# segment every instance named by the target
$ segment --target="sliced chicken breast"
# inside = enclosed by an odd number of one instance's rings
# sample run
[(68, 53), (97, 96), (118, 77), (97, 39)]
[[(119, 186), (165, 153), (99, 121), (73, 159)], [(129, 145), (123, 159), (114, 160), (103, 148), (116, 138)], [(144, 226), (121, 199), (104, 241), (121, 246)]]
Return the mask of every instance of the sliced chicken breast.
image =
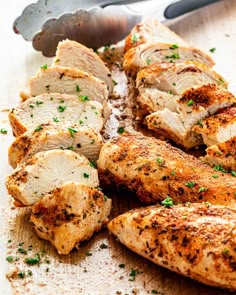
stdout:
[[(201, 135), (203, 138), (204, 143), (208, 146), (215, 145), (226, 141), (235, 136), (236, 136), (236, 107), (232, 105), (232, 107), (222, 109), (215, 114), (208, 117), (201, 121), (201, 123), (194, 127), (194, 131)], [(230, 101), (230, 96), (229, 99)]]
[(226, 89), (213, 84), (207, 84), (191, 88), (185, 91), (176, 101), (176, 110), (172, 111), (166, 108), (160, 111), (155, 112), (147, 116), (146, 120), (148, 128), (156, 132), (161, 134), (186, 148), (191, 148), (199, 145), (203, 143), (201, 135), (196, 132), (194, 127), (197, 123), (197, 126), (201, 125), (201, 120), (216, 112), (218, 110), (232, 105), (236, 102), (236, 98)]
[(30, 129), (40, 129), (40, 125), (50, 123), (57, 122), (61, 124), (65, 123), (72, 124), (86, 125), (99, 131), (103, 128), (104, 121), (102, 111), (103, 113), (103, 107), (98, 101), (90, 101), (84, 100), (75, 95), (70, 95), (55, 93), (48, 93), (30, 98), (13, 108), (9, 114), (9, 119), (14, 135), (19, 136)]
[(125, 38), (125, 46), (124, 48), (125, 52), (132, 48), (144, 43), (158, 43), (156, 42), (170, 43), (177, 44), (183, 46), (189, 46), (187, 42), (186, 42), (178, 35), (168, 27), (157, 20), (153, 19), (149, 19), (143, 21), (135, 26), (134, 27), (131, 31), (129, 35)]
[(201, 157), (201, 160), (206, 163), (214, 167), (223, 168), (224, 170), (231, 171), (235, 171), (231, 173), (235, 176), (234, 172), (236, 171), (236, 135), (235, 135), (228, 140), (219, 144), (210, 146), (206, 149), (206, 155), (203, 157)]
[(108, 96), (108, 91), (105, 83), (99, 79), (88, 73), (74, 68), (54, 66), (55, 67), (50, 67), (42, 68), (29, 80), (30, 94), (31, 96), (35, 96), (39, 95), (43, 93), (61, 93), (75, 95), (79, 96), (84, 99), (95, 100), (103, 104), (103, 102), (107, 102)]
[(124, 134), (110, 140), (104, 144), (101, 150), (97, 164), (101, 186), (106, 187), (112, 187), (116, 186), (134, 191), (141, 202), (148, 204), (155, 203), (169, 196), (176, 202), (210, 202), (214, 204), (220, 204), (234, 207), (236, 204), (235, 194), (236, 190), (236, 178), (224, 173), (218, 173), (219, 177), (215, 180), (214, 176), (216, 172), (213, 168), (205, 164), (200, 160), (170, 145), (163, 141), (141, 135), (134, 135)]
[(236, 244), (236, 210), (232, 208), (218, 205), (202, 204), (187, 204), (174, 206), (170, 208), (165, 208), (158, 206), (152, 206), (129, 211), (115, 218), (108, 224), (108, 228), (118, 239), (123, 244), (136, 253), (159, 265), (177, 273), (191, 278), (205, 284), (218, 287), (236, 290), (236, 254), (235, 250)]
[(40, 130), (31, 129), (20, 136), (11, 144), (8, 150), (8, 158), (10, 165), (15, 169), (17, 165), (22, 163), (34, 155), (39, 152), (55, 149), (69, 149), (84, 155), (88, 159), (93, 162), (97, 160), (103, 141), (101, 136), (99, 132), (87, 126), (81, 126), (78, 124), (61, 124), (59, 121), (58, 123), (42, 124)]
[[(175, 101), (189, 88), (204, 84), (213, 83), (227, 88), (228, 84), (225, 79), (209, 67), (205, 65), (188, 61), (184, 63), (155, 63), (139, 71), (136, 80), (136, 88), (138, 89), (138, 93), (137, 101), (140, 105), (142, 109), (149, 113), (161, 110), (166, 107), (172, 111), (175, 111), (177, 107)], [(222, 85), (222, 80), (225, 83)]]
[(192, 128), (185, 128), (184, 124), (181, 118), (181, 115), (175, 112), (170, 111), (170, 110), (166, 108), (161, 111), (154, 112), (146, 117), (146, 122), (149, 129), (155, 131), (156, 134), (174, 142), (183, 147), (187, 149), (202, 145), (203, 141), (201, 136), (193, 131), (192, 132)]
[(92, 49), (88, 48), (81, 44), (75, 41), (69, 40), (59, 41), (57, 48), (56, 55), (54, 61), (53, 66), (67, 67), (74, 68), (84, 71), (96, 77), (105, 82), (111, 94), (113, 89), (113, 84), (110, 71), (102, 60)]
[(79, 245), (82, 241), (87, 240), (92, 236), (94, 232), (98, 232), (109, 221), (108, 217), (111, 209), (111, 199), (108, 199), (102, 192), (90, 187), (85, 184), (81, 184), (74, 182), (68, 182), (56, 188), (51, 192), (43, 197), (32, 206), (32, 211), (31, 220), (39, 237), (50, 241), (60, 254), (66, 255), (70, 253), (74, 247)]
[(189, 47), (179, 46), (175, 44), (167, 43), (162, 43), (152, 43), (142, 44), (131, 49), (126, 52), (124, 56), (123, 67), (125, 71), (128, 75), (135, 76), (139, 70), (147, 66), (157, 62), (169, 62), (174, 63), (178, 62), (192, 61), (204, 64), (211, 67), (215, 64), (211, 57), (200, 50), (195, 48)]
[(15, 169), (13, 171), (6, 179), (6, 187), (10, 195), (24, 205), (32, 205), (40, 199), (46, 194), (50, 192), (54, 189), (68, 181), (73, 181), (86, 184), (92, 187), (98, 187), (98, 174), (96, 169), (91, 166), (89, 160), (84, 156), (69, 150), (50, 150), (48, 151), (40, 152), (36, 154)]

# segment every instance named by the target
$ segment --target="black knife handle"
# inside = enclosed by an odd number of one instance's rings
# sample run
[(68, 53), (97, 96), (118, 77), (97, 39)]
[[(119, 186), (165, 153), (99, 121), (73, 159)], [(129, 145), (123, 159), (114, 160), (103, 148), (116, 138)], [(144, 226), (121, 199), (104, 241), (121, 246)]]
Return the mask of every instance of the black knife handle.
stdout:
[(165, 10), (164, 14), (165, 18), (170, 19), (174, 18), (202, 7), (209, 4), (220, 1), (221, 0), (183, 0), (176, 2), (169, 5)]

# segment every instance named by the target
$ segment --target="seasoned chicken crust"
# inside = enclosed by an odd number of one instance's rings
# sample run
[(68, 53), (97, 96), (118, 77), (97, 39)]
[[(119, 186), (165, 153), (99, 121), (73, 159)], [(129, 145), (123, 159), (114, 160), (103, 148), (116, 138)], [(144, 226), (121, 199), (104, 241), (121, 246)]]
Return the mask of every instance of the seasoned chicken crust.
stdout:
[[(135, 134), (135, 135), (124, 134), (110, 140), (103, 145), (97, 162), (100, 182), (105, 187), (120, 187), (132, 190), (136, 192), (137, 196), (142, 202), (147, 204), (156, 203), (162, 200), (168, 195), (172, 197), (177, 202), (198, 202), (207, 201), (216, 204), (220, 204), (235, 207), (236, 203), (236, 178), (225, 174), (215, 170), (198, 159), (170, 145), (163, 141), (150, 137)], [(216, 173), (219, 178), (214, 178)]]
[(121, 215), (115, 218), (108, 224), (108, 228), (118, 239), (123, 244), (133, 251), (159, 265), (183, 275), (209, 285), (236, 290), (236, 210), (231, 208), (217, 205), (203, 204), (198, 204), (193, 204), (179, 205), (169, 208), (165, 208), (158, 206), (153, 206), (132, 210)]
[(90, 238), (94, 232), (98, 231), (109, 221), (108, 217), (111, 209), (111, 199), (106, 198), (102, 192), (85, 184), (81, 184), (74, 182), (68, 182), (59, 187), (56, 188), (32, 206), (32, 211), (31, 220), (34, 224), (37, 234), (42, 238), (50, 241), (56, 248), (59, 254), (68, 255), (74, 247), (79, 245), (79, 243)]

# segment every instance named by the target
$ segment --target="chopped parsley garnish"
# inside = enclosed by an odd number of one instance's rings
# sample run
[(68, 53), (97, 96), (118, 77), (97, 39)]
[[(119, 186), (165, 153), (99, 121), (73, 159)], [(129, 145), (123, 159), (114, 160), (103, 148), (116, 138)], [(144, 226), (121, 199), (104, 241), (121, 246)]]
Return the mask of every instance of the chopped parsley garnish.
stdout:
[(34, 105), (32, 104), (29, 105), (30, 108), (34, 108)]
[(217, 174), (213, 174), (212, 177), (214, 178), (218, 178), (220, 176)]
[(136, 43), (138, 40), (138, 38), (136, 34), (133, 34), (131, 38), (131, 42), (134, 43)]
[(208, 188), (202, 187), (200, 187), (198, 191), (199, 192), (203, 192), (208, 190)]
[(68, 131), (69, 131), (72, 138), (74, 138), (74, 133), (77, 133), (79, 131), (77, 129), (69, 128), (68, 127)]
[(171, 197), (168, 197), (164, 199), (161, 203), (163, 207), (168, 208), (174, 205), (173, 201)]
[(17, 274), (19, 278), (23, 279), (25, 276), (25, 272), (20, 272)]
[(56, 122), (60, 122), (60, 120), (56, 117), (52, 119), (54, 120), (52, 121)]
[(41, 101), (36, 101), (36, 105), (38, 106), (44, 103)]
[(195, 183), (194, 181), (190, 181), (184, 184), (187, 185), (185, 186), (192, 188), (194, 187)]
[(30, 265), (34, 265), (39, 263), (40, 261), (40, 256), (37, 252), (36, 255), (33, 257), (29, 258), (25, 258), (25, 262)]
[(124, 127), (119, 127), (117, 131), (120, 135), (121, 134), (124, 133), (125, 129), (124, 131)]
[(176, 49), (180, 47), (176, 44), (173, 44), (168, 48), (172, 49)]
[(47, 69), (49, 67), (47, 66), (49, 65), (45, 64), (40, 67), (43, 69)]
[(236, 172), (232, 170), (231, 173), (232, 176), (236, 177)]
[(160, 164), (164, 162), (164, 160), (159, 157), (157, 157), (156, 162)]
[(91, 100), (87, 97), (89, 96), (81, 96), (83, 95), (79, 96), (79, 97), (82, 102), (88, 101)]
[(201, 121), (197, 121), (197, 125), (200, 125), (198, 126), (203, 127), (203, 125)]
[(77, 92), (81, 92), (81, 90), (79, 86), (80, 85), (76, 85), (76, 90)]
[(226, 82), (221, 78), (220, 77), (219, 81), (222, 85), (223, 84)]
[(57, 63), (61, 60), (59, 59), (57, 59), (56, 58), (55, 63)]
[(104, 196), (104, 200), (105, 202), (109, 199), (108, 198), (105, 194)]
[(140, 272), (138, 269), (134, 269), (132, 268), (129, 274), (130, 278), (129, 277), (129, 281), (134, 281), (136, 276), (141, 273)]
[(92, 256), (92, 253), (88, 251), (86, 251), (86, 255), (88, 256)]
[(165, 58), (170, 59), (179, 59), (180, 57), (178, 53), (173, 53), (172, 55), (168, 56), (169, 55), (165, 56)]
[(85, 173), (83, 173), (84, 178), (89, 178), (89, 174)]
[(7, 256), (6, 259), (8, 262), (13, 262), (14, 259), (13, 256)]
[(79, 120), (79, 124), (83, 124), (84, 122), (81, 120)]
[(69, 150), (73, 150), (74, 149), (73, 146), (68, 146), (67, 149)]
[(148, 58), (147, 60), (146, 58), (146, 64), (149, 65), (150, 65), (152, 61), (150, 61), (152, 60)]
[(90, 162), (90, 166), (94, 168), (96, 168), (96, 163), (91, 161)]
[(224, 172), (222, 173), (226, 173), (229, 171), (225, 169), (220, 165), (215, 165), (214, 168), (214, 170)]
[(112, 81), (114, 86), (118, 85), (118, 81), (117, 83), (114, 79)]
[(27, 254), (27, 251), (26, 250), (22, 248), (18, 248), (18, 252), (22, 254)]
[(187, 102), (187, 106), (192, 106), (194, 103), (195, 102), (191, 99)]
[(8, 131), (4, 128), (1, 128), (0, 131), (1, 134), (7, 134)]
[(216, 48), (213, 48), (209, 49), (210, 52), (213, 53), (216, 51)]
[(43, 127), (42, 125), (38, 125), (35, 129), (35, 131), (39, 132), (40, 131), (44, 128)]
[(57, 108), (59, 112), (64, 112), (66, 108), (66, 106), (63, 106), (59, 105), (58, 108)]

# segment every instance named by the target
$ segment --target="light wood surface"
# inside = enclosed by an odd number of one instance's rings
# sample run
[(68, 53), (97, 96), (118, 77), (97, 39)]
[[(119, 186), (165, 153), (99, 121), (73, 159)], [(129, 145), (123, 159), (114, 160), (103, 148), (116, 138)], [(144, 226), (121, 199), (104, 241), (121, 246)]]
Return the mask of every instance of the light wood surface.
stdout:
[[(34, 50), (30, 42), (26, 42), (21, 36), (13, 33), (12, 26), (14, 20), (31, 1), (21, 0), (6, 1), (0, 12), (1, 29), (0, 33), (1, 41), (0, 50), (1, 56), (0, 79), (0, 129), (5, 127), (8, 131), (7, 135), (0, 134), (0, 172), (1, 176), (0, 181), (0, 226), (1, 230), (0, 249), (0, 294), (6, 295), (15, 294), (55, 294), (59, 295), (64, 294), (104, 295), (121, 294), (155, 294), (153, 290), (157, 290), (157, 294), (174, 295), (188, 295), (207, 294), (211, 295), (232, 294), (227, 291), (206, 286), (172, 273), (149, 262), (128, 250), (116, 241), (105, 229), (91, 238), (89, 242), (83, 243), (79, 249), (74, 251), (67, 257), (58, 256), (55, 250), (48, 242), (40, 240), (36, 235), (29, 221), (29, 209), (15, 209), (10, 198), (7, 194), (4, 183), (6, 177), (12, 170), (8, 163), (7, 154), (8, 147), (14, 139), (8, 121), (8, 110), (20, 102), (19, 93), (27, 88), (28, 79), (33, 75), (42, 64), (50, 63), (51, 59), (44, 57), (41, 53)], [(236, 62), (236, 0), (225, 0), (199, 10), (168, 23), (170, 27), (192, 45), (208, 52), (210, 48), (216, 48), (215, 53), (210, 53), (216, 62), (215, 69), (229, 82), (230, 90), (236, 92), (235, 74)], [(137, 205), (132, 195), (124, 193), (113, 197), (113, 216)], [(42, 257), (40, 266), (26, 266), (24, 262), (25, 255), (17, 252), (19, 247), (26, 249), (29, 256), (40, 252)], [(10, 284), (5, 275), (16, 267), (21, 271), (25, 271), (27, 276), (23, 279), (13, 280)], [(134, 282), (129, 280), (131, 268), (140, 270)], [(10, 255), (20, 259), (13, 263), (8, 263), (5, 258)], [(32, 276), (28, 276), (28, 270), (32, 271)], [(102, 247), (101, 244), (107, 244), (107, 248)], [(32, 250), (28, 251), (29, 245), (32, 245)], [(118, 266), (124, 264), (124, 269)], [(17, 244), (24, 242), (21, 247)]]

